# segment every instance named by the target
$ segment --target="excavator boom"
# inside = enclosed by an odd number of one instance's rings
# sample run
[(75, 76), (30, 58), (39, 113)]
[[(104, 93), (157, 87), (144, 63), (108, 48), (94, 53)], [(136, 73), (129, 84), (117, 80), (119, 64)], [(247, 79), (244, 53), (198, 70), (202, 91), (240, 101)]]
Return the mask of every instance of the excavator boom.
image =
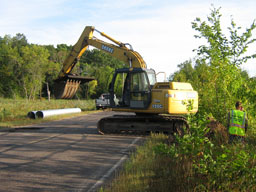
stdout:
[[(135, 68), (146, 68), (146, 63), (138, 52), (134, 51), (130, 45), (130, 49), (126, 46), (130, 44), (125, 44), (119, 41), (118, 41), (104, 33), (97, 30), (92, 26), (87, 26), (85, 28), (76, 44), (73, 46), (71, 51), (68, 56), (65, 60), (62, 68), (59, 74), (57, 79), (55, 80), (54, 93), (56, 98), (63, 99), (68, 99), (72, 98), (75, 94), (80, 84), (88, 82), (95, 79), (90, 77), (83, 77), (71, 74), (72, 70), (79, 60), (88, 47), (89, 45), (99, 49), (124, 62), (127, 66)], [(108, 43), (101, 40), (93, 36), (94, 31), (98, 32), (102, 36), (113, 42), (115, 44)]]

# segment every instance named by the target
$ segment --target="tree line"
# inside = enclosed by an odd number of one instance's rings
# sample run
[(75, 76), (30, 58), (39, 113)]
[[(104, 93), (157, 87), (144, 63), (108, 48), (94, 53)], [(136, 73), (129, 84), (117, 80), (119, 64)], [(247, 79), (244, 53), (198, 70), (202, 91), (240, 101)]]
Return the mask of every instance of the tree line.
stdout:
[[(33, 99), (47, 96), (47, 83), (52, 91), (54, 81), (60, 71), (64, 61), (72, 47), (65, 44), (60, 44), (55, 47), (52, 45), (44, 45), (30, 44), (24, 34), (17, 33), (14, 37), (7, 35), (0, 37), (0, 97), (13, 98), (22, 98)], [(108, 85), (114, 70), (121, 67), (123, 63), (112, 57), (98, 50), (94, 49), (95, 50), (87, 50), (81, 58), (79, 62), (75, 67), (72, 72), (82, 76), (93, 76), (97, 81), (90, 82), (89, 85), (82, 85), (77, 93), (77, 97), (82, 98), (96, 97), (102, 93), (108, 91)]]

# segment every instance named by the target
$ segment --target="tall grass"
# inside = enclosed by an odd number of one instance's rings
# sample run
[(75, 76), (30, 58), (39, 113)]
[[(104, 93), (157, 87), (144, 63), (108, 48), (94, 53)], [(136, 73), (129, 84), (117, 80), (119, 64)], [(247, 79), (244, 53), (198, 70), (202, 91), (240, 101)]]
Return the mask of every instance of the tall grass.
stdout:
[[(7, 127), (15, 125), (25, 124), (35, 122), (35, 120), (31, 120), (27, 118), (27, 113), (31, 111), (45, 110), (50, 109), (72, 108), (77, 108), (75, 107), (81, 108), (82, 111), (88, 111), (93, 110), (95, 109), (95, 105), (94, 100), (50, 100), (52, 101), (44, 100), (38, 100), (16, 99), (10, 99), (0, 98), (0, 127)], [(41, 120), (36, 120), (39, 121), (43, 121)]]
[[(164, 166), (167, 162), (166, 159), (160, 158), (156, 154), (152, 149), (160, 143), (164, 142), (168, 137), (164, 135), (155, 135), (148, 139), (143, 146), (139, 146), (136, 151), (125, 164), (123, 170), (117, 174), (117, 177), (113, 181), (109, 187), (105, 189), (100, 191), (111, 192), (123, 192), (150, 191), (154, 191), (153, 185), (155, 181), (162, 180), (162, 177), (159, 178), (158, 172), (159, 168), (163, 171)], [(161, 165), (158, 164), (161, 163)]]
[(220, 132), (211, 137), (206, 137), (209, 130), (204, 122), (200, 124), (191, 122), (191, 132), (182, 138), (177, 137), (174, 143), (169, 144), (167, 141), (167, 136), (161, 135), (152, 135), (147, 141), (144, 146), (139, 147), (136, 153), (132, 155), (131, 159), (124, 165), (124, 169), (118, 174), (116, 179), (105, 189), (101, 189), (101, 191), (121, 192), (138, 191), (142, 192), (189, 191), (256, 191), (256, 138), (255, 131), (256, 127), (252, 125), (245, 144), (239, 143), (229, 144), (222, 137), (224, 136)]

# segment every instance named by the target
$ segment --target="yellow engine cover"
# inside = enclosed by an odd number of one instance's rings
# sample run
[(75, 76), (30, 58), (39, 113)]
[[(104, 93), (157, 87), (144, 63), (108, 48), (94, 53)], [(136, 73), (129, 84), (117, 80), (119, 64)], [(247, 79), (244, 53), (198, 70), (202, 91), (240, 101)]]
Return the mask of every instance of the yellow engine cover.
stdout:
[(198, 110), (198, 95), (197, 91), (194, 91), (190, 83), (176, 82), (157, 82), (154, 86), (151, 91), (151, 102), (148, 108), (146, 109), (119, 109), (112, 109), (115, 111), (124, 111), (131, 112), (146, 113), (163, 114), (180, 115), (192, 113), (196, 113)]
[(181, 114), (196, 113), (198, 110), (198, 92), (194, 91), (190, 83), (172, 82), (162, 82), (160, 83), (156, 83), (152, 90), (152, 100), (151, 105), (150, 105), (148, 110), (153, 112), (154, 113), (173, 114), (173, 115), (177, 114)]

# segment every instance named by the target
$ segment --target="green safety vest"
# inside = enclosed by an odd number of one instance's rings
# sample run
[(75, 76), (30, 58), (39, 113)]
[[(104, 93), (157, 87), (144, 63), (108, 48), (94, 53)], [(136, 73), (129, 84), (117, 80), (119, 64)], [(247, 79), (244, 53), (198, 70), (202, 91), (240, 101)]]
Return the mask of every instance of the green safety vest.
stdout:
[(246, 113), (242, 111), (238, 110), (231, 110), (230, 113), (230, 119), (229, 134), (234, 135), (241, 136), (245, 136), (245, 121)]

